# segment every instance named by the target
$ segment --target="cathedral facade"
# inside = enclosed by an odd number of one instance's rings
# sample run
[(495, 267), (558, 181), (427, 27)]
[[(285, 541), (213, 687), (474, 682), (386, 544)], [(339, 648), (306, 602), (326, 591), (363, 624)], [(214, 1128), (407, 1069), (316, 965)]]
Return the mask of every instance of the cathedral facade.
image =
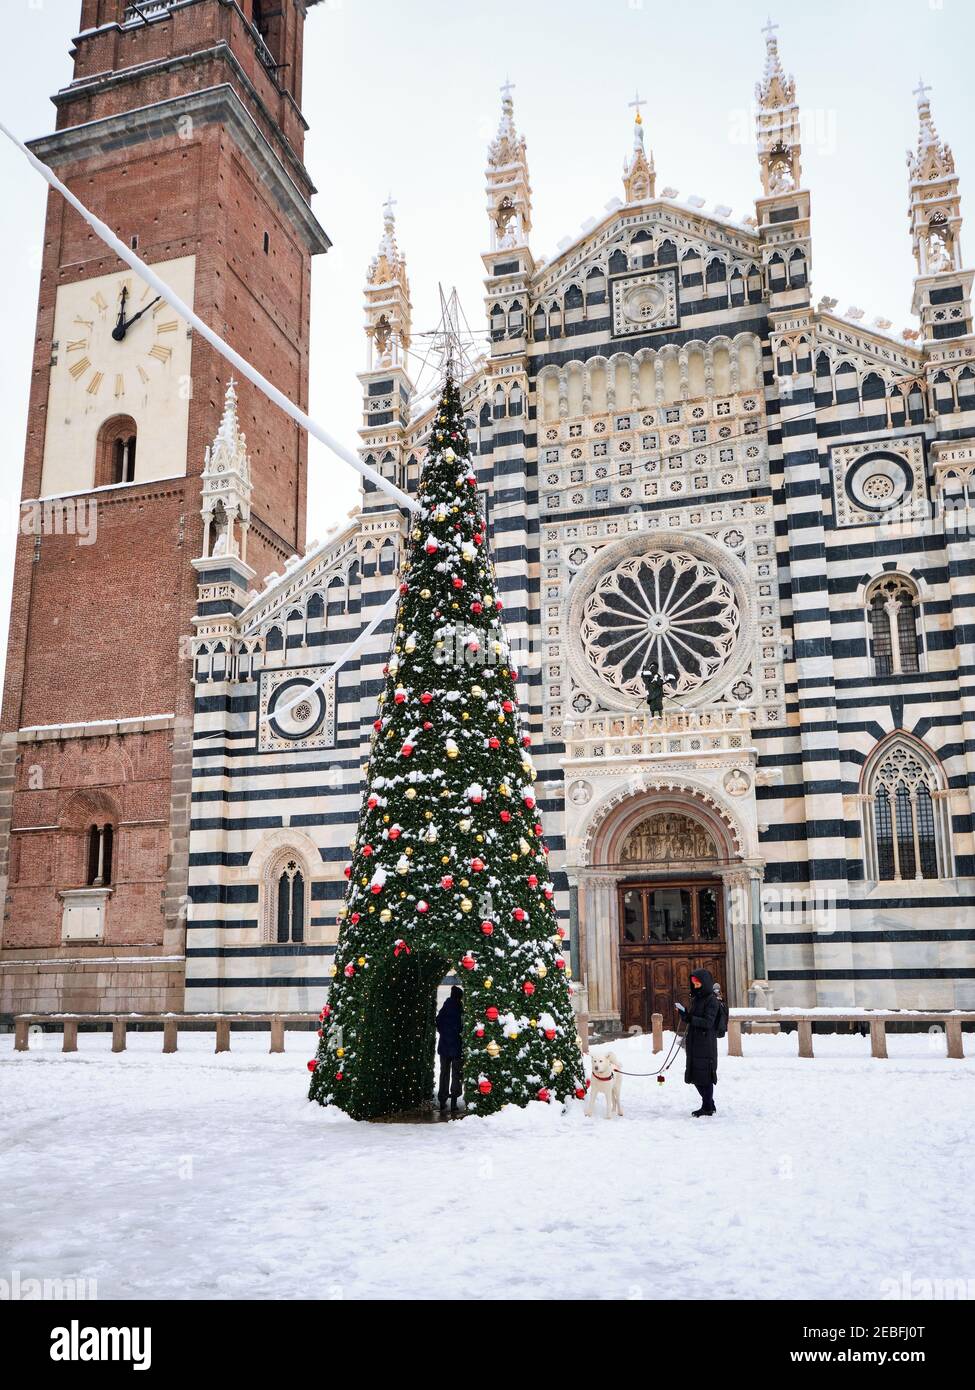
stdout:
[[(658, 185), (638, 108), (620, 199), (548, 262), (532, 255), (529, 165), (508, 86), (487, 164), (486, 320), (491, 349), (464, 373), (462, 392), (533, 752), (552, 870), (582, 1007), (609, 1026), (646, 1027), (706, 964), (735, 1005), (970, 1008), (975, 1000), (975, 625), (975, 519), (969, 494), (975, 468), (975, 365), (970, 272), (961, 263), (959, 179), (922, 87), (908, 175), (918, 328), (900, 335), (811, 294), (810, 194), (802, 183), (800, 109), (770, 26), (756, 109), (761, 196), (743, 223)], [(184, 829), (161, 864), (177, 903), (167, 941), (169, 1006), (197, 1010), (317, 1011), (326, 988), (393, 619), (389, 614), (409, 518), (371, 482), (349, 522), (305, 551), (271, 515), (269, 408), (224, 381), (209, 390), (211, 444), (190, 459), (196, 509), (186, 525), (196, 603), (184, 643), (186, 736), (168, 795)], [(75, 959), (150, 956), (150, 938), (126, 949), (123, 883), (103, 862), (134, 838), (110, 786), (38, 800), (27, 797), (24, 747), (84, 738), (52, 707), (47, 718), (5, 723), (15, 842), (28, 809), (49, 839), (46, 938), (26, 945), (17, 913), (38, 913), (38, 888), (11, 875), (0, 969), (6, 982), (38, 960)], [(414, 490), (433, 417), (410, 376), (411, 303), (391, 204), (366, 283), (361, 457), (399, 489)], [(326, 248), (304, 205), (302, 255)], [(167, 734), (146, 708), (132, 739)], [(60, 1007), (80, 996), (65, 965)], [(662, 710), (649, 696), (655, 674), (663, 680)]]
[[(508, 88), (487, 168), (486, 312), (491, 349), (463, 383), (484, 501), (534, 749), (560, 907), (591, 1017), (634, 1026), (669, 1008), (694, 964), (711, 966), (736, 1005), (970, 1007), (975, 989), (973, 815), (975, 772), (970, 736), (972, 549), (967, 511), (975, 401), (969, 273), (960, 264), (958, 178), (920, 90), (918, 147), (908, 163), (919, 331), (901, 337), (811, 301), (810, 194), (802, 187), (799, 107), (770, 29), (757, 106), (761, 191), (754, 217), (739, 225), (660, 191), (638, 111), (621, 201), (547, 264), (532, 258), (528, 160)], [(358, 516), (244, 604), (229, 626), (210, 633), (199, 658), (194, 794), (199, 832), (191, 847), (186, 1000), (200, 1008), (311, 1006), (325, 984), (391, 623), (382, 623), (350, 661), (329, 670), (394, 591), (406, 521), (384, 494), (367, 485)], [(412, 404), (409, 284), (390, 209), (366, 290), (363, 458), (404, 489), (416, 485), (432, 414)], [(644, 673), (654, 664), (666, 678), (663, 713), (649, 713)], [(306, 682), (311, 693), (278, 724), (273, 712)]]

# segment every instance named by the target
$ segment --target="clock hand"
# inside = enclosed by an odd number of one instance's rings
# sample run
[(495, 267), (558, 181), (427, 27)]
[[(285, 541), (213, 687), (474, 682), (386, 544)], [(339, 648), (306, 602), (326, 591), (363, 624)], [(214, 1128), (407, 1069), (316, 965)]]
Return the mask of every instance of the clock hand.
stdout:
[(127, 287), (123, 285), (120, 298), (119, 311), (117, 321), (112, 333), (113, 338), (118, 341), (121, 341), (125, 334), (126, 329), (125, 318), (125, 306), (128, 292)]
[(113, 331), (112, 337), (117, 341), (121, 341), (124, 337), (130, 327), (136, 322), (160, 300), (161, 296), (157, 295), (152, 301), (130, 319), (123, 322), (121, 318), (119, 323)]

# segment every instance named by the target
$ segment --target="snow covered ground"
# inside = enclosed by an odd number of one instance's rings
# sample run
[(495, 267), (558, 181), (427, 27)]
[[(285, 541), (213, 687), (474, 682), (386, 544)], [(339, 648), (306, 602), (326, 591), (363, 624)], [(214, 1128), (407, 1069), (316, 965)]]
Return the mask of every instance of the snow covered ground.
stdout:
[[(581, 1105), (504, 1112), (492, 1119), (418, 1125), (358, 1124), (305, 1102), (310, 1034), (288, 1033), (285, 1055), (269, 1055), (267, 1034), (234, 1034), (232, 1053), (214, 1055), (212, 1034), (180, 1034), (178, 1054), (162, 1056), (160, 1034), (130, 1035), (128, 1052), (112, 1055), (108, 1035), (81, 1035), (77, 1054), (61, 1054), (59, 1036), (16, 1055), (11, 1035), (0, 1036), (0, 1277), (96, 1279), (99, 1298), (707, 1298), (879, 1298), (919, 1281), (975, 1280), (973, 1114), (975, 1059), (947, 1060), (942, 1036), (889, 1035), (890, 1060), (871, 1060), (868, 1039), (816, 1035), (816, 1059), (797, 1059), (795, 1035), (745, 1037), (743, 1059), (721, 1059), (715, 1119), (691, 1119), (696, 1093), (683, 1085), (678, 1062), (662, 1087), (651, 1079), (623, 1078), (623, 1120), (585, 1119)], [(625, 1068), (650, 1071), (649, 1039), (614, 1044)]]

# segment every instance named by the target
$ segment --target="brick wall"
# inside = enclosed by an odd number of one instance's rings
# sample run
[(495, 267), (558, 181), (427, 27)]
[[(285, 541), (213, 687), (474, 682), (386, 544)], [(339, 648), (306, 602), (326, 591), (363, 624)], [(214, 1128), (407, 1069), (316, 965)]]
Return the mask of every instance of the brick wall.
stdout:
[[(186, 733), (192, 717), (191, 666), (181, 655), (181, 639), (191, 634), (197, 581), (190, 561), (202, 552), (199, 474), (219, 421), (229, 368), (208, 344), (196, 337), (190, 358), (193, 389), (186, 439), (173, 438), (173, 478), (98, 495), (97, 542), (83, 547), (70, 535), (23, 536), (18, 540), (2, 720), (5, 762), (0, 817), (0, 888), (6, 890), (0, 965), (14, 953), (93, 955), (182, 949), (181, 899), (185, 889), (188, 792)], [(165, 21), (122, 29), (123, 0), (84, 0), (82, 37), (75, 40), (75, 80), (55, 98), (60, 139), (47, 156), (73, 191), (126, 241), (137, 236), (139, 254), (150, 264), (188, 255), (196, 256), (195, 311), (302, 406), (307, 400), (311, 245), (296, 212), (276, 197), (238, 139), (214, 116), (179, 121), (180, 103), (205, 90), (230, 86), (302, 197), (313, 189), (301, 163), (304, 127), (297, 105), (303, 16), (294, 0), (282, 0), (273, 40), (291, 65), (275, 80), (260, 61), (247, 23), (251, 8), (208, 0), (174, 10)], [(240, 387), (240, 418), (248, 436), (254, 488), (249, 556), (261, 579), (304, 545), (306, 440), (286, 417), (246, 383)], [(122, 269), (80, 217), (54, 193), (49, 198), (38, 306), (22, 496), (40, 495), (57, 286)], [(60, 891), (86, 883), (85, 826), (105, 818), (116, 826), (115, 867), (102, 944), (62, 948)], [(0, 993), (21, 1007), (160, 1007), (172, 981), (129, 982), (139, 1001), (87, 1004), (92, 989), (109, 998), (97, 970), (66, 994), (62, 978), (24, 975), (21, 965)], [(16, 730), (35, 725), (73, 724), (174, 714), (176, 729), (18, 742)], [(76, 146), (71, 128), (169, 101), (166, 119), (135, 135)], [(29, 999), (34, 987), (44, 990), (44, 1003)]]

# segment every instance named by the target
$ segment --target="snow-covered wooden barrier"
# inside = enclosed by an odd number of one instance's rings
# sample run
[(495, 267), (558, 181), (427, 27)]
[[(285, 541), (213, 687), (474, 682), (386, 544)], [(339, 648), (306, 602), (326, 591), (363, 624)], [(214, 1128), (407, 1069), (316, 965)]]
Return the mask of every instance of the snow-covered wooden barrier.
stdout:
[(230, 1051), (231, 1025), (259, 1023), (270, 1026), (270, 1053), (284, 1052), (284, 1031), (286, 1024), (318, 1022), (319, 1013), (308, 1012), (280, 1014), (260, 1013), (172, 1013), (161, 1014), (38, 1013), (15, 1015), (15, 1051), (29, 1051), (30, 1026), (61, 1024), (63, 1029), (62, 1052), (77, 1051), (79, 1023), (112, 1025), (112, 1052), (125, 1051), (128, 1026), (138, 1024), (162, 1025), (163, 1054), (177, 1051), (179, 1029), (194, 1025), (194, 1031), (202, 1031), (200, 1025), (214, 1027), (216, 1034), (215, 1052)]
[(869, 1024), (872, 1057), (887, 1059), (886, 1026), (888, 1022), (940, 1025), (946, 1039), (947, 1057), (964, 1058), (962, 1023), (975, 1023), (975, 1012), (952, 1011), (932, 1012), (905, 1010), (872, 1010), (844, 1011), (828, 1009), (798, 1010), (793, 1011), (732, 1009), (728, 1024), (728, 1056), (742, 1057), (742, 1024), (747, 1023), (759, 1024), (796, 1023), (798, 1035), (798, 1056), (813, 1058), (813, 1023), (818, 1022), (843, 1023), (862, 1025)]

